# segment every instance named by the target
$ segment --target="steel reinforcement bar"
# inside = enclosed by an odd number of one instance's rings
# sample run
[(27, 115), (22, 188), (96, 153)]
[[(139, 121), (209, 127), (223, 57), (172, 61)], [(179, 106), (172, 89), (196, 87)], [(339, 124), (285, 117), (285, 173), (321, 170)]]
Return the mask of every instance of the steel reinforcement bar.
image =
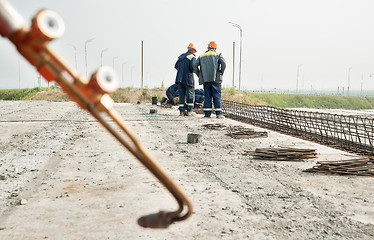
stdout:
[(328, 146), (363, 155), (374, 156), (374, 118), (368, 118), (360, 116), (344, 115), (316, 112), (293, 110), (278, 108), (269, 106), (251, 105), (230, 101), (222, 100), (222, 111), (228, 117), (244, 122), (290, 135), (316, 142), (324, 144)]

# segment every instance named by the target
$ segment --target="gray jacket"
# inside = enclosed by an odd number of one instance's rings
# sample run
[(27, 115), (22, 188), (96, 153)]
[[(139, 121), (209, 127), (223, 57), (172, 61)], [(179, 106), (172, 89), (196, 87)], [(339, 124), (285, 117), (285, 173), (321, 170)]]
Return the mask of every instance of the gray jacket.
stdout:
[(195, 72), (199, 78), (199, 84), (208, 83), (208, 82), (221, 83), (222, 81), (222, 76), (224, 72), (226, 67), (226, 63), (224, 58), (223, 58), (221, 53), (216, 52), (212, 51), (208, 51), (203, 54), (199, 56), (199, 57), (196, 61), (193, 66)]

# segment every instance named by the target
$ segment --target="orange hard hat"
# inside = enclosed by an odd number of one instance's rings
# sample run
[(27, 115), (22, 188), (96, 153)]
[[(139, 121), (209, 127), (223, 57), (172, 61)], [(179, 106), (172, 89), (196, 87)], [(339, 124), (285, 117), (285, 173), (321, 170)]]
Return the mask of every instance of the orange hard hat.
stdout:
[(212, 48), (216, 49), (217, 47), (217, 43), (213, 41), (211, 41), (208, 46), (210, 46)]
[(190, 49), (190, 48), (195, 50), (195, 52), (197, 52), (196, 48), (195, 48), (193, 43), (190, 43), (187, 48)]

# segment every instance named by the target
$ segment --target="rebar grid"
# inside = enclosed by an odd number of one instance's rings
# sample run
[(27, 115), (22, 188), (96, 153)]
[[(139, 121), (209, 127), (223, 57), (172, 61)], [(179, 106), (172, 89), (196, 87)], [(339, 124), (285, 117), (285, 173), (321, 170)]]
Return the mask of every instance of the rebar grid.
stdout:
[(226, 100), (222, 100), (222, 110), (225, 116), (244, 122), (308, 140), (324, 144), (328, 146), (363, 155), (374, 156), (374, 148), (373, 144), (374, 138), (374, 118), (369, 118), (360, 116), (344, 115), (316, 112), (292, 110), (273, 107), (269, 106), (251, 105)]

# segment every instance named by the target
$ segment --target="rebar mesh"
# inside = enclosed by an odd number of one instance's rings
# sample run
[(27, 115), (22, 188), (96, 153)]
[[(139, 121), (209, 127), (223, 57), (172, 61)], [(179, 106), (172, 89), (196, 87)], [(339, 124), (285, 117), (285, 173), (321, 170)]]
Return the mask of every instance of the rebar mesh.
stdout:
[(332, 147), (359, 154), (374, 156), (374, 150), (373, 143), (374, 139), (374, 118), (369, 118), (360, 116), (344, 115), (316, 112), (293, 110), (278, 108), (269, 106), (251, 105), (230, 101), (222, 100), (222, 110), (225, 116), (244, 122), (290, 135), (327, 145)]

